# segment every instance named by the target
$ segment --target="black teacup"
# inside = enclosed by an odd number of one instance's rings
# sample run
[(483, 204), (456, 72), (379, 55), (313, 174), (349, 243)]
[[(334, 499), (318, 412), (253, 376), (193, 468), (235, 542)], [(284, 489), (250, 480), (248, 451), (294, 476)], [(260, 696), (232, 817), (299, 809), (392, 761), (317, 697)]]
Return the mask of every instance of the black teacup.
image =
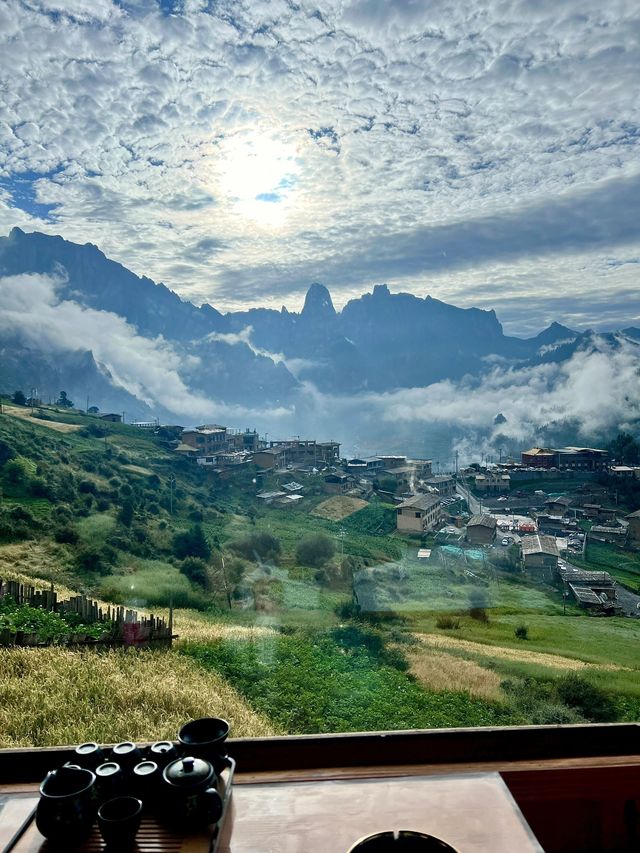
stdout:
[(397, 831), (387, 831), (365, 837), (351, 847), (348, 853), (456, 853), (455, 849), (445, 842), (433, 836), (409, 830), (401, 830)]
[(108, 848), (118, 851), (132, 847), (141, 822), (143, 803), (135, 797), (125, 796), (112, 799), (104, 803), (98, 811), (98, 825), (103, 838)]
[(151, 760), (144, 760), (135, 766), (133, 770), (133, 778), (132, 785), (134, 795), (140, 798), (147, 807), (157, 798), (157, 794), (162, 780), (162, 772), (157, 763)]
[(113, 761), (107, 761), (97, 767), (95, 771), (96, 777), (96, 785), (101, 798), (104, 801), (116, 796), (122, 789), (125, 779), (125, 775), (122, 769), (118, 763)]
[(120, 764), (124, 771), (130, 770), (143, 759), (140, 749), (132, 742), (121, 742), (113, 747), (111, 756), (112, 760)]
[(229, 724), (226, 720), (219, 718), (200, 718), (186, 723), (178, 733), (178, 739), (181, 745), (187, 750), (189, 755), (205, 759), (217, 764), (225, 751), (223, 745), (228, 736), (230, 728)]
[(162, 768), (178, 758), (178, 752), (175, 745), (169, 741), (160, 741), (152, 744), (148, 752), (150, 760), (154, 761)]
[(82, 767), (92, 770), (92, 771), (106, 760), (103, 749), (95, 742), (88, 742), (78, 745), (74, 752), (74, 762)]

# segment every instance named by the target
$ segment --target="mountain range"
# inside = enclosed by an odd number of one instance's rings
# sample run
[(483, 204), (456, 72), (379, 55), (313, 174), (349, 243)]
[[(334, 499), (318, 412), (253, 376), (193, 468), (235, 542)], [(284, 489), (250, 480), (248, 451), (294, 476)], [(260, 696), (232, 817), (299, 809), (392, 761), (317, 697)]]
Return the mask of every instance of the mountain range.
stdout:
[(569, 361), (579, 353), (640, 343), (640, 330), (633, 328), (605, 334), (577, 332), (555, 322), (532, 339), (507, 336), (493, 310), (456, 307), (434, 298), (392, 292), (381, 283), (336, 311), (328, 288), (316, 282), (309, 287), (301, 313), (253, 307), (224, 314), (207, 304), (197, 307), (163, 285), (136, 274), (105, 256), (94, 244), (79, 245), (54, 236), (14, 228), (0, 242), (0, 388), (6, 390), (38, 388), (41, 397), (55, 397), (62, 388), (83, 403), (87, 396), (104, 410), (126, 411), (134, 418), (151, 414), (185, 423), (206, 417), (219, 420), (248, 413), (302, 411), (305, 396), (318, 393), (342, 401), (366, 395), (390, 395), (402, 389), (423, 389), (436, 383), (474, 381), (497, 369), (516, 371)]

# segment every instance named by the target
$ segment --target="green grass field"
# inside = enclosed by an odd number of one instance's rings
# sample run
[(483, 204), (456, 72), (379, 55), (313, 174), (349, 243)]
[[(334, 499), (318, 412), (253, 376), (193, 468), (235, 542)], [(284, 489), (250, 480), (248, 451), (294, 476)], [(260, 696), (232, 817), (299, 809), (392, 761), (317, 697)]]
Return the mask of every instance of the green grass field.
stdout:
[(583, 561), (579, 555), (571, 557), (571, 562), (588, 570), (601, 571), (607, 571), (617, 580), (627, 585), (633, 590), (640, 590), (640, 552), (624, 549), (612, 544), (589, 541), (587, 547), (587, 559)]

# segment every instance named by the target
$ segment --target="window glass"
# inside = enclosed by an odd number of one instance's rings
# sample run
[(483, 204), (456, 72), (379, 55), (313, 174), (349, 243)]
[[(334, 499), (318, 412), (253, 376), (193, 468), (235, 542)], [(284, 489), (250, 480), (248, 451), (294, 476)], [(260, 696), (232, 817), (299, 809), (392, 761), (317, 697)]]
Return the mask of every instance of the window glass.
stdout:
[(637, 3), (468, 3), (323, 0), (313, 3), (186, 0), (4, 0), (0, 13), (0, 747), (172, 738), (186, 717), (228, 717), (235, 736), (416, 728), (634, 721), (640, 719), (640, 384), (640, 225)]

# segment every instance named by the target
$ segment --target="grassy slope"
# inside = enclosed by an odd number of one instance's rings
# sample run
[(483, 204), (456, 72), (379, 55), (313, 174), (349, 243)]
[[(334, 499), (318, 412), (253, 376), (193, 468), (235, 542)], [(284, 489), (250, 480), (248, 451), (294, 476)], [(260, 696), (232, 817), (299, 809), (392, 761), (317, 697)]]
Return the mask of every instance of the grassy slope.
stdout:
[[(83, 462), (108, 458), (118, 478), (133, 485), (146, 482), (149, 471), (161, 477), (160, 496), (167, 496), (167, 473), (176, 469), (175, 513), (141, 518), (156, 550), (150, 558), (119, 552), (113, 575), (101, 578), (76, 573), (71, 551), (43, 536), (38, 541), (0, 546), (0, 575), (21, 572), (92, 590), (142, 606), (166, 603), (168, 591), (188, 593), (192, 587), (167, 556), (172, 531), (189, 527), (194, 508), (203, 511), (206, 534), (224, 544), (257, 530), (268, 530), (280, 539), (283, 551), (277, 568), (245, 564), (245, 580), (254, 590), (257, 607), (212, 615), (178, 612), (179, 645), (165, 658), (214, 706), (220, 696), (236, 713), (236, 734), (256, 734), (268, 715), (280, 729), (296, 731), (511, 722), (526, 722), (529, 718), (512, 705), (500, 687), (502, 678), (554, 679), (562, 672), (531, 656), (505, 657), (502, 649), (537, 651), (592, 663), (588, 670), (590, 680), (629, 699), (626, 714), (631, 720), (639, 716), (637, 659), (638, 624), (626, 619), (592, 619), (569, 607), (564, 617), (558, 592), (494, 572), (479, 560), (457, 562), (451, 557), (424, 565), (416, 559), (416, 547), (393, 533), (394, 508), (373, 504), (338, 522), (314, 517), (309, 511), (326, 498), (310, 478), (304, 505), (292, 508), (255, 507), (251, 518), (250, 486), (214, 485), (195, 465), (181, 465), (149, 435), (121, 425), (109, 425), (106, 455), (104, 439), (74, 433), (60, 435), (35, 422), (0, 417), (0, 436), (19, 443), (24, 454), (55, 461), (61, 452), (70, 461), (57, 464), (105, 488), (108, 475), (82, 469)], [(480, 643), (479, 649), (450, 645), (437, 650), (405, 649), (416, 683), (395, 667), (336, 648), (332, 633), (338, 624), (335, 607), (351, 599), (350, 585), (344, 578), (318, 584), (313, 570), (296, 565), (295, 548), (302, 535), (320, 530), (334, 538), (340, 552), (340, 530), (345, 530), (344, 553), (366, 563), (355, 575), (359, 597), (375, 610), (395, 610), (406, 619), (405, 627), (381, 630), (386, 638), (414, 631)], [(52, 684), (42, 675), (36, 653), (21, 660), (31, 693), (21, 711), (16, 680), (0, 728), (0, 742), (30, 743), (36, 736), (30, 709), (39, 703), (47, 712), (38, 718), (48, 743), (101, 737), (91, 726), (112, 732), (120, 715), (119, 736), (143, 737), (142, 721), (127, 700), (127, 680), (115, 676), (122, 663), (118, 657), (89, 674), (76, 708), (77, 728), (69, 728), (48, 697)], [(165, 734), (189, 705), (181, 691), (161, 691), (156, 708), (149, 693), (144, 693), (154, 727), (166, 715)], [(106, 541), (117, 528), (115, 507), (77, 520), (81, 543)], [(462, 615), (459, 629), (450, 633), (437, 628), (438, 613), (467, 611), (473, 591), (482, 593), (490, 619), (486, 624)], [(92, 721), (85, 694), (106, 703), (105, 717)], [(255, 679), (255, 656), (277, 662), (274, 671)], [(60, 656), (59, 673), (68, 673), (80, 662), (59, 649), (50, 652)], [(37, 502), (15, 486), (9, 500), (25, 505)], [(513, 629), (523, 622), (529, 627), (529, 640), (517, 641)], [(53, 509), (49, 502), (38, 498), (37, 511), (46, 519)], [(67, 413), (55, 416), (73, 423), (87, 423), (81, 414)], [(273, 631), (273, 627), (304, 632), (291, 637)], [(598, 669), (611, 661), (630, 670)], [(190, 653), (189, 670), (182, 670), (182, 652)], [(96, 680), (108, 682), (109, 692), (97, 692)], [(466, 569), (484, 580), (481, 584), (463, 573)], [(22, 713), (25, 725), (11, 729)], [(227, 693), (229, 677), (238, 691)], [(146, 656), (139, 656), (142, 673)], [(134, 683), (145, 689), (136, 674)]]
[(614, 578), (628, 586), (633, 590), (640, 590), (640, 552), (624, 549), (612, 544), (589, 541), (587, 548), (587, 559), (583, 560), (578, 556), (571, 556), (571, 562), (589, 570), (609, 572)]

